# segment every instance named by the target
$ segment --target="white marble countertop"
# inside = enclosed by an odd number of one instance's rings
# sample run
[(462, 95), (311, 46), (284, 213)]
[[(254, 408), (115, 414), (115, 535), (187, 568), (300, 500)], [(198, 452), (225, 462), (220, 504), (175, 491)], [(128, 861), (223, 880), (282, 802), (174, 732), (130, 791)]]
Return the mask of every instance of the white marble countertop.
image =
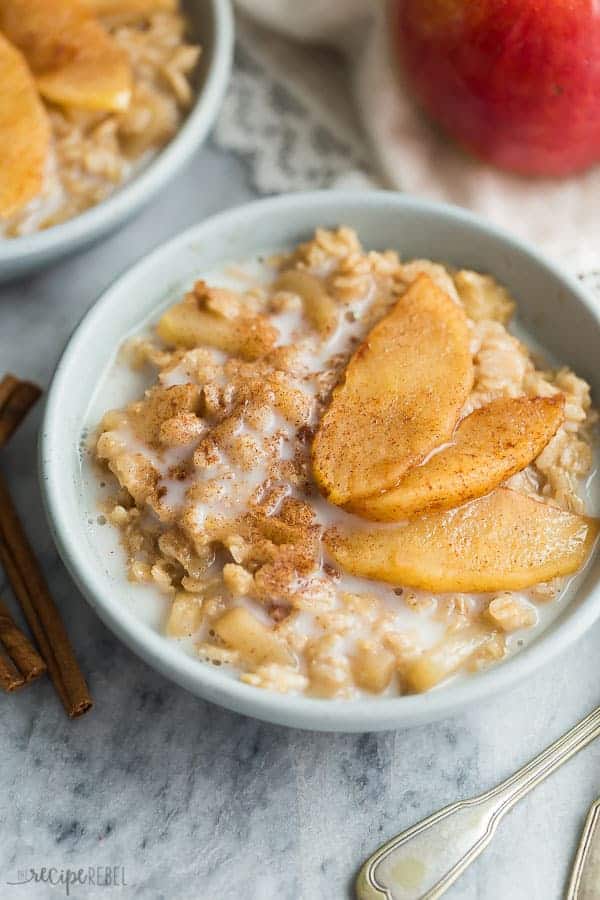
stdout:
[[(124, 866), (126, 887), (72, 887), (71, 897), (132, 897), (204, 900), (336, 900), (347, 897), (359, 863), (385, 839), (448, 802), (475, 794), (495, 784), (599, 703), (598, 666), (599, 624), (587, 637), (526, 684), (455, 719), (403, 732), (359, 735), (310, 734), (262, 724), (206, 704), (166, 681), (120, 644), (88, 608), (59, 562), (44, 520), (35, 473), (38, 408), (0, 459), (88, 676), (97, 708), (76, 723), (67, 721), (49, 683), (44, 680), (16, 695), (0, 697), (0, 897), (10, 900), (64, 897), (64, 888), (40, 884), (8, 885), (29, 878), (29, 869)], [(138, 220), (102, 244), (39, 275), (0, 290), (0, 371), (11, 370), (47, 385), (66, 340), (85, 311), (114, 276), (155, 245), (201, 217), (253, 196), (238, 160), (209, 146), (197, 155), (191, 167)], [(560, 898), (587, 808), (600, 792), (600, 743), (583, 751), (505, 818), (491, 846), (447, 896), (464, 900), (551, 900)]]

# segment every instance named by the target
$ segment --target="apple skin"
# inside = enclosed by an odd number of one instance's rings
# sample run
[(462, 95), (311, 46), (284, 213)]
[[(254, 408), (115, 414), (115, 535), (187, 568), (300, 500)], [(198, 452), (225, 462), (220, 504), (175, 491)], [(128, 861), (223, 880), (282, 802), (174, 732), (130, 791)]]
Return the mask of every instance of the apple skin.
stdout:
[(426, 112), (466, 149), (501, 168), (526, 175), (563, 176), (586, 169), (600, 161), (600, 2), (596, 0), (397, 0), (394, 27), (402, 67), (415, 94)]

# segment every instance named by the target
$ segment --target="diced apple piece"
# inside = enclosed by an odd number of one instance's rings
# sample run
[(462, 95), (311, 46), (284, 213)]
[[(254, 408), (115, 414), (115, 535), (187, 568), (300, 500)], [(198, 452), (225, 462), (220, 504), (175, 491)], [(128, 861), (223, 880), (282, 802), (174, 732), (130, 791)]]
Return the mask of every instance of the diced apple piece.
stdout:
[(422, 692), (430, 689), (469, 664), (477, 654), (487, 646), (498, 642), (498, 634), (487, 631), (472, 625), (445, 638), (438, 644), (423, 653), (413, 662), (409, 665), (405, 673), (405, 678), (408, 688), (417, 692)]
[(38, 88), (43, 97), (58, 104), (93, 110), (121, 111), (127, 108), (131, 99), (132, 77), (127, 55), (79, 0), (3, 0), (0, 4), (0, 29), (23, 53), (36, 79)]
[(364, 690), (374, 693), (380, 693), (387, 688), (391, 681), (396, 665), (396, 659), (392, 652), (379, 644), (366, 640), (362, 640), (357, 643), (357, 651), (352, 660), (352, 671), (355, 684)]
[(44, 171), (50, 143), (50, 127), (46, 111), (39, 98), (34, 79), (21, 53), (0, 34), (0, 216), (9, 217), (19, 210), (42, 190)]
[(317, 277), (306, 271), (297, 269), (291, 269), (281, 274), (274, 284), (275, 290), (292, 292), (299, 295), (302, 300), (305, 314), (317, 330), (324, 336), (330, 336), (336, 329), (339, 317), (339, 309), (335, 301), (327, 292), (323, 283)]
[(156, 329), (158, 336), (169, 346), (192, 348), (207, 345), (248, 360), (254, 360), (264, 355), (273, 347), (278, 335), (277, 330), (264, 317), (250, 314), (229, 319), (207, 310), (201, 309), (194, 300), (186, 299), (167, 310), (160, 319)]
[(538, 456), (553, 436), (564, 419), (564, 396), (556, 395), (551, 397), (523, 398), (500, 398), (476, 410), (460, 422), (450, 444), (434, 454), (425, 464), (411, 468), (398, 485), (389, 491), (348, 504), (347, 508), (364, 518), (380, 521), (398, 521), (432, 509), (451, 509), (490, 492), (511, 476), (524, 468)]
[(238, 651), (245, 662), (254, 666), (270, 663), (285, 665), (293, 664), (294, 660), (288, 647), (276, 636), (274, 632), (261, 622), (246, 609), (242, 607), (235, 607), (224, 613), (214, 624), (214, 630), (226, 646)]
[(431, 513), (395, 526), (350, 529), (332, 528), (325, 534), (325, 545), (339, 566), (350, 574), (437, 592), (481, 592), (522, 589), (576, 572), (588, 557), (599, 530), (599, 520), (576, 515), (505, 488), (499, 488), (492, 493), (454, 510)]
[(466, 315), (427, 275), (417, 278), (388, 314), (375, 326), (350, 360), (343, 381), (334, 391), (331, 403), (320, 423), (312, 448), (313, 471), (317, 484), (331, 502), (340, 505), (383, 491), (397, 484), (409, 468), (422, 461), (428, 453), (451, 437), (460, 410), (472, 386), (473, 368)]

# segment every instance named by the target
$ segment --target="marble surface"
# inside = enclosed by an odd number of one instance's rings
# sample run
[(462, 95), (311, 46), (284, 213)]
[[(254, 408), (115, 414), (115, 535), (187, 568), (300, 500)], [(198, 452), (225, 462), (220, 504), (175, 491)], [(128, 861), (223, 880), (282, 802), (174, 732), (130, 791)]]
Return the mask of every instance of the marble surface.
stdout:
[[(407, 731), (360, 735), (311, 734), (265, 725), (201, 702), (158, 675), (119, 643), (88, 608), (61, 565), (46, 529), (35, 472), (35, 438), (40, 416), (39, 408), (0, 459), (66, 620), (96, 700), (94, 712), (76, 723), (67, 721), (49, 684), (44, 680), (17, 695), (0, 697), (0, 898), (36, 900), (64, 896), (63, 886), (8, 884), (28, 878), (29, 869), (124, 866), (126, 887), (72, 887), (71, 897), (134, 897), (194, 900), (344, 900), (360, 862), (385, 839), (448, 802), (483, 791), (505, 776), (598, 704), (598, 624), (587, 637), (527, 683), (455, 719)], [(0, 290), (0, 366), (47, 385), (67, 337), (103, 288), (123, 269), (149, 249), (191, 222), (253, 195), (240, 161), (210, 146), (199, 152), (190, 168), (138, 220), (102, 244), (35, 277)], [(600, 743), (586, 749), (525, 800), (504, 821), (491, 846), (447, 896), (464, 900), (550, 900), (561, 897), (586, 809), (600, 792)]]

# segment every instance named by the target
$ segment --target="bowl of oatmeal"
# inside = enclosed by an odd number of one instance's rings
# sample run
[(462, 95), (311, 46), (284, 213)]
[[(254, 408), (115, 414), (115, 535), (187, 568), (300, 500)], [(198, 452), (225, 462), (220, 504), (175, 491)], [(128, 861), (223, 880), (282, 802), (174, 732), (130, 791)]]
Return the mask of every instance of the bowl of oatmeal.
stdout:
[(107, 624), (150, 664), (192, 692), (229, 708), (281, 724), (328, 730), (371, 730), (433, 720), (507, 687), (565, 648), (595, 620), (600, 610), (596, 430), (598, 314), (580, 286), (528, 248), (462, 210), (417, 201), (387, 192), (326, 192), (275, 198), (227, 212), (187, 231), (147, 257), (119, 280), (86, 317), (65, 351), (50, 392), (41, 441), (42, 482), (49, 518), (60, 553), (84, 594)]
[(123, 224), (172, 179), (203, 141), (219, 109), (230, 72), (234, 22), (228, 0), (68, 0), (7, 0), (0, 12), (0, 67), (3, 73), (0, 124), (2, 143), (0, 174), (0, 281), (30, 272), (93, 241)]

